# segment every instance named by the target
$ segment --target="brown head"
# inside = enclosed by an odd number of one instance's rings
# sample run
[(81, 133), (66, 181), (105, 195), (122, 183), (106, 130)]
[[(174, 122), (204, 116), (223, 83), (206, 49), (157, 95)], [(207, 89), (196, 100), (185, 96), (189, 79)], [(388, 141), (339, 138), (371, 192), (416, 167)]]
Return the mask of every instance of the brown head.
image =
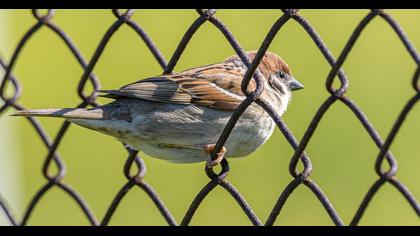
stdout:
[[(258, 68), (260, 71), (268, 81), (271, 87), (276, 90), (280, 90), (281, 88), (278, 83), (280, 82), (284, 84), (290, 91), (302, 89), (305, 87), (293, 77), (290, 69), (288, 65), (284, 60), (274, 53), (267, 51), (261, 60)], [(241, 60), (236, 54), (227, 58), (225, 62), (233, 61), (238, 62), (242, 64)], [(251, 62), (255, 58), (257, 51), (250, 51), (246, 53)]]
[[(274, 108), (280, 116), (286, 109), (291, 98), (291, 91), (302, 89), (305, 87), (293, 77), (290, 69), (286, 62), (274, 53), (267, 51), (260, 62), (258, 68), (266, 80), (264, 92), (261, 96), (264, 100), (268, 101)], [(247, 69), (241, 60), (236, 54), (226, 59), (225, 62), (235, 63), (237, 66), (241, 66), (245, 70)], [(255, 58), (257, 52), (255, 51), (246, 52), (248, 57), (251, 61)]]

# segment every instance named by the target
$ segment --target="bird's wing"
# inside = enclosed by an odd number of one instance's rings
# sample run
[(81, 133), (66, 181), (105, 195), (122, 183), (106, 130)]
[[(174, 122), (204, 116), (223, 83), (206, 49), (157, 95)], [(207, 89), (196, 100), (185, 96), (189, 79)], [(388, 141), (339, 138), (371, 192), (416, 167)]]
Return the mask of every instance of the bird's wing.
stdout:
[[(135, 98), (153, 101), (180, 104), (195, 104), (221, 110), (234, 110), (245, 98), (241, 90), (241, 83), (243, 76), (243, 72), (232, 67), (227, 67), (221, 63), (207, 66), (195, 68), (175, 74), (158, 76), (141, 80), (124, 86), (117, 90), (105, 90), (99, 91), (107, 94), (101, 96), (116, 98), (123, 97)], [(255, 84), (251, 84), (249, 88), (255, 87)]]

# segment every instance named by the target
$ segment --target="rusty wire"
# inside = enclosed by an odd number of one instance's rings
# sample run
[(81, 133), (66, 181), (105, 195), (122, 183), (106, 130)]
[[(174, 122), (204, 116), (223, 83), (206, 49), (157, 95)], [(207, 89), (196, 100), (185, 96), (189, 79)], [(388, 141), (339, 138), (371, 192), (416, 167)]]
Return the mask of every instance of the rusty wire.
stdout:
[[(25, 108), (18, 101), (22, 93), (22, 88), (12, 71), (26, 42), (44, 26), (59, 36), (71, 52), (84, 71), (79, 81), (77, 92), (81, 100), (75, 107), (97, 106), (95, 93), (85, 94), (84, 89), (87, 83), (91, 83), (95, 91), (100, 88), (100, 80), (92, 71), (110, 39), (121, 26), (126, 25), (135, 31), (151, 52), (165, 73), (171, 73), (194, 34), (206, 21), (212, 24), (223, 34), (234, 50), (248, 68), (242, 83), (242, 90), (247, 97), (234, 112), (222, 133), (211, 155), (214, 159), (222, 148), (239, 118), (246, 108), (254, 102), (261, 106), (272, 118), (294, 151), (289, 163), (289, 171), (293, 179), (280, 194), (265, 224), (260, 220), (240, 193), (226, 178), (230, 169), (227, 159), (221, 161), (222, 171), (216, 174), (212, 169), (206, 168), (206, 173), (210, 179), (193, 200), (179, 225), (189, 224), (201, 203), (214, 188), (221, 186), (235, 199), (253, 225), (273, 225), (287, 200), (297, 187), (302, 184), (310, 189), (320, 202), (335, 225), (344, 225), (343, 221), (322, 189), (310, 177), (313, 168), (310, 159), (305, 150), (322, 117), (334, 103), (341, 102), (351, 110), (361, 123), (377, 147), (379, 152), (376, 158), (375, 168), (378, 178), (372, 185), (362, 200), (349, 225), (357, 225), (375, 194), (387, 182), (396, 188), (405, 198), (420, 218), (420, 205), (408, 188), (395, 177), (397, 170), (396, 157), (388, 150), (409, 112), (420, 99), (420, 56), (398, 23), (384, 10), (371, 10), (356, 27), (336, 60), (313, 26), (297, 10), (287, 9), (281, 11), (278, 19), (272, 26), (261, 45), (254, 59), (250, 61), (230, 30), (216, 15), (216, 10), (197, 10), (198, 16), (185, 33), (168, 63), (152, 40), (139, 24), (130, 19), (135, 10), (119, 11), (121, 10), (111, 10), (116, 19), (108, 29), (100, 41), (91, 59), (87, 62), (77, 47), (61, 28), (52, 22), (55, 11), (50, 9), (44, 15), (38, 10), (31, 10), (37, 22), (23, 35), (8, 64), (0, 57), (0, 66), (5, 72), (0, 85), (0, 99), (5, 103), (0, 108), (0, 116), (8, 109), (21, 110)], [(372, 19), (379, 17), (388, 23), (398, 36), (417, 66), (412, 79), (413, 96), (405, 105), (384, 142), (358, 105), (345, 95), (348, 88), (348, 78), (341, 67), (359, 36)], [(289, 21), (296, 21), (308, 34), (331, 67), (330, 72), (326, 79), (326, 88), (330, 95), (318, 109), (299, 143), (285, 123), (269, 104), (259, 98), (263, 90), (262, 75), (257, 68), (262, 58), (280, 29)], [(155, 191), (145, 180), (146, 167), (138, 152), (124, 145), (128, 155), (123, 171), (127, 181), (114, 198), (102, 219), (98, 220), (84, 199), (69, 185), (62, 182), (66, 172), (65, 162), (56, 151), (71, 123), (64, 121), (55, 137), (51, 139), (37, 119), (30, 117), (26, 117), (48, 150), (42, 170), (46, 183), (38, 190), (29, 203), (20, 222), (13, 214), (6, 200), (0, 194), (0, 208), (5, 214), (11, 225), (26, 225), (40, 199), (53, 187), (58, 187), (68, 194), (79, 206), (91, 225), (107, 225), (124, 196), (135, 186), (141, 188), (152, 200), (169, 225), (178, 225), (171, 213)], [(251, 79), (255, 80), (257, 86), (254, 91), (246, 91), (247, 86)], [(6, 96), (6, 87), (11, 87), (14, 91), (12, 96)], [(337, 76), (340, 83), (339, 88), (333, 88), (333, 82)], [(299, 171), (296, 166), (300, 160), (303, 165), (303, 170)], [(138, 168), (136, 174), (129, 174), (132, 167)], [(53, 164), (58, 168), (55, 174), (50, 171)], [(382, 169), (385, 159), (389, 167), (387, 170)]]

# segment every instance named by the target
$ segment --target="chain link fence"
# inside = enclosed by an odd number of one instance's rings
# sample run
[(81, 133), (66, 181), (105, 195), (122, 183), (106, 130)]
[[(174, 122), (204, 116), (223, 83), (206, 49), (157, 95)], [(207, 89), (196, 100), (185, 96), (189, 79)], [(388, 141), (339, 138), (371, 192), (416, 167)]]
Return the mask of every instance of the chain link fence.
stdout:
[[(357, 225), (368, 207), (373, 197), (384, 184), (388, 184), (396, 188), (420, 218), (420, 207), (419, 203), (404, 184), (395, 177), (397, 170), (397, 158), (388, 150), (406, 117), (420, 98), (420, 56), (396, 20), (384, 10), (371, 10), (357, 25), (337, 59), (336, 60), (313, 26), (298, 11), (290, 9), (279, 11), (279, 18), (273, 24), (260, 47), (255, 58), (251, 62), (230, 30), (216, 15), (216, 10), (197, 10), (198, 15), (181, 40), (168, 63), (158, 48), (142, 27), (130, 18), (136, 11), (132, 10), (123, 11), (111, 10), (116, 19), (104, 34), (91, 59), (87, 62), (77, 47), (65, 32), (53, 22), (55, 11), (51, 10), (44, 14), (37, 10), (31, 10), (37, 22), (22, 36), (8, 64), (0, 57), (1, 67), (5, 73), (1, 81), (0, 90), (0, 98), (4, 103), (0, 108), (0, 118), (7, 109), (21, 110), (25, 108), (19, 101), (22, 89), (18, 79), (12, 72), (17, 63), (21, 52), (27, 41), (43, 27), (48, 28), (60, 38), (77, 60), (84, 71), (76, 90), (81, 101), (77, 107), (98, 106), (95, 92), (87, 94), (84, 89), (89, 82), (96, 92), (100, 86), (100, 81), (94, 73), (94, 68), (111, 37), (121, 26), (126, 25), (136, 32), (149, 49), (165, 73), (171, 73), (194, 34), (204, 23), (208, 22), (218, 29), (248, 68), (243, 80), (242, 88), (246, 88), (252, 78), (257, 84), (255, 91), (249, 92), (243, 91), (247, 97), (234, 112), (222, 133), (211, 155), (214, 159), (222, 148), (240, 116), (250, 104), (257, 103), (270, 115), (294, 151), (289, 163), (289, 171), (293, 179), (281, 193), (273, 207), (269, 216), (264, 222), (259, 218), (241, 194), (226, 178), (230, 168), (226, 158), (221, 163), (222, 168), (219, 174), (206, 167), (206, 173), (210, 180), (201, 190), (193, 200), (181, 221), (177, 222), (156, 191), (144, 179), (146, 167), (138, 152), (125, 146), (128, 155), (124, 168), (124, 173), (127, 180), (113, 199), (102, 219), (97, 218), (81, 195), (67, 183), (63, 183), (66, 171), (66, 167), (62, 158), (56, 151), (69, 127), (70, 122), (64, 121), (55, 137), (51, 139), (37, 119), (31, 117), (27, 117), (48, 150), (42, 168), (42, 174), (47, 181), (34, 195), (20, 220), (15, 217), (5, 199), (0, 195), (0, 209), (12, 225), (26, 225), (40, 199), (52, 188), (58, 188), (67, 193), (79, 206), (91, 225), (107, 225), (117, 209), (120, 202), (132, 188), (136, 186), (142, 189), (151, 199), (169, 225), (188, 225), (203, 201), (210, 192), (219, 186), (226, 190), (240, 206), (253, 225), (273, 225), (290, 195), (301, 185), (308, 187), (319, 201), (335, 225), (346, 225), (341, 218), (322, 189), (310, 178), (312, 170), (311, 160), (305, 150), (321, 119), (334, 103), (341, 102), (352, 111), (376, 145), (378, 152), (374, 169), (378, 177), (363, 198), (349, 225)], [(413, 96), (406, 103), (393, 125), (390, 133), (383, 140), (369, 120), (355, 102), (345, 95), (349, 84), (342, 66), (352, 48), (364, 29), (375, 18), (383, 18), (398, 36), (417, 67), (412, 78)], [(331, 68), (325, 83), (329, 96), (314, 115), (301, 141), (297, 140), (287, 126), (270, 105), (258, 97), (263, 92), (262, 75), (257, 68), (263, 56), (274, 38), (281, 28), (290, 21), (296, 21), (311, 38)], [(303, 170), (299, 171), (297, 166), (300, 161), (303, 165)], [(339, 87), (332, 86), (337, 78), (339, 82)], [(13, 90), (13, 95), (6, 94), (6, 89)], [(134, 174), (130, 173), (133, 167), (138, 171)], [(53, 171), (54, 165), (58, 171)]]

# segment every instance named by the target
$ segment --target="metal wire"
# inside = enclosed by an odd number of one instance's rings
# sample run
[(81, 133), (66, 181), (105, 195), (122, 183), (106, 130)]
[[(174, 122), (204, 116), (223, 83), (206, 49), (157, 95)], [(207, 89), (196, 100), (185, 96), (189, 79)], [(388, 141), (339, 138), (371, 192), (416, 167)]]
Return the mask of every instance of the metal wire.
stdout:
[[(100, 41), (91, 59), (87, 62), (75, 44), (61, 28), (52, 22), (56, 11), (50, 9), (44, 15), (38, 10), (31, 10), (36, 22), (24, 35), (19, 42), (8, 64), (0, 57), (0, 66), (5, 72), (0, 85), (0, 99), (5, 103), (0, 108), (0, 117), (8, 109), (21, 110), (25, 108), (18, 101), (23, 92), (19, 80), (12, 73), (21, 52), (28, 40), (44, 27), (48, 28), (59, 37), (71, 52), (84, 71), (79, 81), (77, 92), (81, 100), (75, 107), (97, 106), (95, 93), (87, 94), (83, 91), (87, 83), (91, 83), (95, 91), (100, 88), (100, 80), (92, 71), (110, 39), (121, 26), (126, 25), (135, 31), (146, 45), (165, 73), (171, 73), (194, 34), (204, 23), (210, 22), (221, 32), (244, 63), (248, 68), (243, 80), (242, 89), (247, 97), (234, 112), (222, 133), (211, 155), (214, 159), (222, 148), (242, 113), (254, 102), (261, 106), (272, 118), (294, 151), (289, 163), (289, 171), (293, 179), (281, 193), (264, 225), (273, 225), (290, 195), (302, 184), (312, 191), (324, 208), (335, 225), (344, 225), (343, 221), (324, 192), (310, 177), (312, 170), (311, 161), (305, 150), (324, 115), (334, 103), (341, 102), (350, 109), (361, 123), (377, 147), (379, 152), (376, 159), (375, 168), (378, 178), (363, 198), (349, 225), (358, 225), (372, 198), (386, 182), (395, 187), (404, 197), (420, 218), (420, 205), (408, 188), (395, 177), (398, 168), (396, 158), (389, 149), (404, 121), (414, 105), (420, 100), (420, 56), (396, 20), (383, 10), (372, 10), (359, 22), (336, 60), (313, 26), (297, 10), (289, 9), (282, 10), (277, 21), (272, 25), (253, 60), (248, 59), (245, 52), (230, 30), (216, 15), (216, 10), (197, 10), (198, 16), (185, 33), (168, 63), (152, 40), (139, 24), (131, 20), (134, 10), (123, 11), (111, 10), (116, 19), (108, 29)], [(341, 68), (353, 46), (371, 20), (378, 17), (382, 18), (395, 32), (416, 64), (417, 68), (412, 79), (413, 95), (402, 109), (389, 134), (383, 140), (358, 105), (345, 95), (349, 85), (347, 76)], [(290, 21), (295, 21), (306, 31), (331, 67), (330, 72), (326, 79), (326, 88), (330, 95), (316, 112), (300, 142), (296, 138), (281, 118), (268, 103), (258, 97), (263, 91), (262, 75), (258, 70), (258, 65), (279, 30)], [(29, 203), (20, 221), (14, 215), (7, 201), (0, 194), (0, 211), (4, 212), (11, 225), (26, 225), (41, 198), (54, 187), (61, 189), (75, 201), (91, 225), (107, 225), (123, 199), (132, 188), (137, 186), (149, 196), (169, 225), (179, 225), (154, 189), (144, 179), (146, 167), (138, 152), (124, 145), (128, 155), (123, 171), (127, 181), (114, 198), (102, 219), (98, 220), (84, 199), (69, 185), (62, 182), (66, 172), (65, 162), (56, 151), (71, 123), (64, 121), (55, 137), (51, 139), (38, 120), (31, 117), (26, 117), (48, 150), (48, 153), (44, 160), (42, 172), (46, 182), (36, 193)], [(241, 194), (226, 178), (230, 169), (227, 159), (221, 161), (222, 170), (219, 174), (208, 168), (204, 169), (210, 180), (194, 198), (180, 224), (184, 226), (190, 223), (201, 203), (211, 191), (220, 186), (228, 192), (236, 201), (253, 225), (263, 225), (262, 221), (257, 216)], [(250, 92), (245, 90), (252, 78), (257, 85), (255, 90)], [(337, 76), (341, 86), (337, 89), (333, 87), (333, 82)], [(7, 96), (5, 90), (9, 87), (13, 89), (13, 96)], [(300, 160), (304, 169), (299, 173), (297, 166)], [(389, 166), (387, 170), (382, 169), (385, 159)], [(133, 167), (138, 170), (134, 175), (129, 172)], [(57, 172), (50, 171), (53, 164), (57, 167)]]

